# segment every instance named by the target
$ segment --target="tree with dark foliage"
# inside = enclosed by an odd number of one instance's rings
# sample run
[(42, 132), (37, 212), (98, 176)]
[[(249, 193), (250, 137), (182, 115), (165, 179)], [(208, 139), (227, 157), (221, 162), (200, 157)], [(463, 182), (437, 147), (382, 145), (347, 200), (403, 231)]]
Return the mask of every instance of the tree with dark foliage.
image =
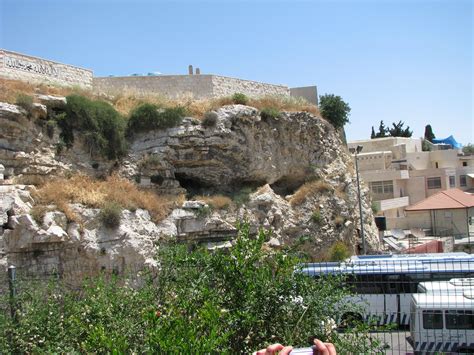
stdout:
[(432, 142), (435, 137), (434, 133), (433, 133), (431, 125), (429, 125), (429, 124), (425, 126), (424, 139), (427, 140), (432, 143)]
[(349, 105), (345, 102), (344, 102), (340, 96), (336, 96), (332, 94), (327, 94), (320, 96), (320, 101), (319, 108), (322, 116), (328, 121), (336, 128), (342, 128), (345, 124), (349, 122), (348, 117), (351, 109)]

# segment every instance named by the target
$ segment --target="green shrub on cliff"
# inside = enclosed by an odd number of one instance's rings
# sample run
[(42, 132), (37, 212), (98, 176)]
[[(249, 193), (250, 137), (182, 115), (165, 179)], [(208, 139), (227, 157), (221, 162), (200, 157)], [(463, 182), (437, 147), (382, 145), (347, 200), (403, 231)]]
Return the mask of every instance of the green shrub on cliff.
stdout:
[(21, 107), (27, 111), (28, 115), (30, 115), (32, 110), (33, 110), (33, 98), (32, 96), (21, 93), (17, 95), (15, 103), (16, 105)]
[(127, 149), (125, 137), (125, 120), (111, 105), (105, 102), (92, 100), (82, 96), (76, 95), (71, 95), (67, 97), (67, 102), (65, 110), (65, 115), (60, 115), (56, 116), (56, 120), (61, 131), (60, 137), (69, 148), (74, 142), (74, 131), (80, 132), (83, 135), (85, 143), (89, 149), (90, 154), (98, 153), (109, 159), (114, 159), (119, 158), (125, 154)]
[(143, 132), (156, 129), (162, 129), (174, 127), (180, 124), (185, 115), (185, 108), (180, 106), (168, 108), (163, 108), (157, 105), (147, 103), (143, 103), (131, 111), (127, 126), (127, 135), (131, 137), (134, 133)]
[(241, 93), (236, 93), (232, 96), (232, 100), (234, 104), (248, 105), (249, 99), (245, 94)]

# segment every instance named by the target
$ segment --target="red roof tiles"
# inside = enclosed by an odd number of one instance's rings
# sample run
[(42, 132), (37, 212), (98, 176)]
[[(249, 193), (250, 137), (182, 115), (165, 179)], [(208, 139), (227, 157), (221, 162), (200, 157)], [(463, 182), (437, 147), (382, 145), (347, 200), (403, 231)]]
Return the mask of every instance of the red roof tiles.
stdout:
[(426, 199), (406, 208), (405, 211), (421, 211), (426, 210), (449, 209), (458, 209), (474, 207), (474, 195), (469, 193), (464, 192), (459, 189), (455, 188), (453, 189), (445, 190), (427, 198)]

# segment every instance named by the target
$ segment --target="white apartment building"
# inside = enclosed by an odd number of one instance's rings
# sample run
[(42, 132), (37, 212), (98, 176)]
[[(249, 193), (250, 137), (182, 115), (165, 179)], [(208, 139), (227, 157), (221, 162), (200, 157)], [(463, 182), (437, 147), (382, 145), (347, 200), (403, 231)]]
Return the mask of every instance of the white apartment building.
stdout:
[[(422, 151), (422, 138), (385, 137), (381, 138), (348, 142), (348, 148), (355, 148), (359, 145), (364, 148), (358, 155), (359, 172), (362, 180), (368, 185), (372, 194), (372, 199), (379, 215), (385, 215), (388, 229), (396, 228), (407, 229), (418, 226), (411, 226), (405, 214), (405, 208), (441, 191), (452, 188), (458, 188), (464, 191), (474, 189), (474, 155), (464, 155), (460, 149), (444, 149), (428, 151)], [(434, 148), (444, 148), (441, 146), (434, 146)]]

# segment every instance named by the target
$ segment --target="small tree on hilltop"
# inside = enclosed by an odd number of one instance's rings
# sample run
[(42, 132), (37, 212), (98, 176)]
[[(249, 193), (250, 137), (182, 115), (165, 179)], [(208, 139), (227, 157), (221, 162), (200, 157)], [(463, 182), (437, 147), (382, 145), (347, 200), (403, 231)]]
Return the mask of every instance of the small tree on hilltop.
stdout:
[(388, 129), (385, 126), (383, 120), (380, 121), (379, 130), (377, 134), (375, 134), (374, 138), (380, 138), (387, 137), (387, 133)]
[(403, 128), (404, 124), (404, 122), (400, 121), (397, 123), (392, 123), (393, 128), (389, 129), (389, 132), (391, 137), (411, 137), (413, 132), (411, 131), (409, 125), (405, 128)]
[(376, 138), (376, 134), (375, 133), (374, 128), (372, 125), (371, 138), (372, 139)]
[(433, 133), (431, 125), (429, 125), (429, 124), (425, 126), (424, 139), (427, 140), (432, 143), (432, 142), (435, 137), (434, 133)]
[(474, 144), (469, 143), (463, 147), (462, 150), (464, 154), (474, 154)]
[(336, 128), (342, 128), (345, 124), (349, 122), (348, 117), (351, 109), (349, 105), (345, 102), (344, 102), (340, 96), (336, 96), (332, 94), (326, 94), (321, 96), (320, 97), (320, 103), (319, 108), (321, 113), (323, 117), (327, 120)]

